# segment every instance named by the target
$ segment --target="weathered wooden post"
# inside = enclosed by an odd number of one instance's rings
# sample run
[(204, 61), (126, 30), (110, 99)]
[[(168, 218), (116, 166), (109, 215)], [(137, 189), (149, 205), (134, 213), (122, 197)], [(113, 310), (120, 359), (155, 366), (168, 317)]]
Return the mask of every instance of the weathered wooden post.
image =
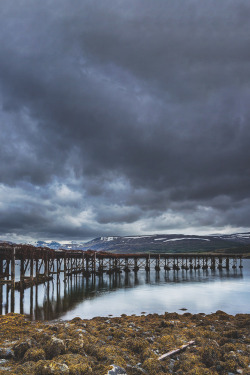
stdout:
[(228, 271), (230, 267), (229, 266), (229, 258), (227, 255), (226, 262), (226, 268)]
[(21, 256), (20, 265), (20, 288), (23, 289), (24, 277), (24, 260)]
[(0, 259), (0, 279), (4, 277), (3, 272), (3, 259)]
[(11, 259), (11, 284), (12, 288), (15, 288), (15, 257), (16, 251), (15, 246), (12, 250)]
[(134, 266), (133, 270), (136, 274), (137, 273), (139, 269), (137, 259), (138, 261), (137, 256), (134, 256)]
[(167, 271), (171, 270), (171, 268), (169, 256), (166, 257), (165, 255), (165, 264), (164, 269)]
[(48, 260), (49, 262), (48, 257), (47, 251), (45, 254), (44, 261), (44, 275), (47, 279), (48, 275)]
[(193, 259), (191, 256), (189, 259), (189, 267), (191, 271), (194, 267), (193, 264)]
[(0, 284), (0, 315), (2, 315), (2, 311), (4, 310), (2, 310), (3, 304), (3, 287), (1, 283)]
[(150, 254), (148, 254), (146, 258), (146, 265), (145, 269), (148, 273), (150, 270)]
[(211, 267), (209, 267), (213, 270), (215, 270), (215, 256), (211, 256)]
[(92, 271), (95, 275), (96, 273), (96, 252), (94, 252), (93, 263)]
[(30, 279), (33, 286), (34, 276), (34, 269), (33, 256), (33, 252), (31, 253), (30, 264)]
[(220, 270), (222, 270), (222, 261), (223, 259), (220, 255), (219, 259), (219, 263), (218, 268)]
[(89, 275), (89, 255), (87, 255), (86, 260), (86, 274), (88, 278)]
[(85, 256), (84, 251), (82, 254), (82, 273), (84, 276), (85, 270), (84, 264)]
[(73, 259), (71, 254), (70, 261), (70, 276), (72, 280), (73, 265)]
[(158, 255), (158, 258), (157, 256), (156, 261), (155, 269), (158, 273), (160, 270), (160, 255)]
[(11, 285), (11, 312), (15, 313), (13, 312), (15, 312), (15, 289), (13, 285)]
[(39, 258), (35, 258), (35, 271), (36, 269), (35, 273), (36, 281), (38, 281), (39, 271)]
[(239, 268), (243, 268), (242, 261), (242, 257), (240, 257), (240, 264)]
[(67, 274), (67, 265), (66, 252), (64, 254), (64, 282), (66, 280)]
[(125, 257), (125, 265), (124, 269), (125, 273), (126, 273), (130, 272), (128, 264), (128, 259), (129, 258)]
[(177, 261), (176, 270), (179, 271), (180, 270), (179, 263), (179, 258), (177, 255)]

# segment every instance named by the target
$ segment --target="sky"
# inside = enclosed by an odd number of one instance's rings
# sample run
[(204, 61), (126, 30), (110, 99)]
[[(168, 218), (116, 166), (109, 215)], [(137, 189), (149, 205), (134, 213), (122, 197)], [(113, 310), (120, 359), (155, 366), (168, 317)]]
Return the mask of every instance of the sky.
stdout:
[(42, 0), (0, 0), (0, 239), (21, 242), (34, 240), (82, 241), (100, 236), (164, 233), (203, 234), (243, 232), (250, 229), (250, 2), (246, 0), (188, 0)]

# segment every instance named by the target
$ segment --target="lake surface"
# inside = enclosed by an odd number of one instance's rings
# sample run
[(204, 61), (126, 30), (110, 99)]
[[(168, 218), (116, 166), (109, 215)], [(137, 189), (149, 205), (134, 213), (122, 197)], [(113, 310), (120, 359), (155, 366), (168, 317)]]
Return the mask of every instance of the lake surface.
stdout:
[(55, 276), (54, 280), (43, 285), (35, 286), (22, 292), (8, 290), (7, 286), (3, 286), (0, 291), (1, 306), (0, 313), (4, 314), (10, 312), (23, 313), (29, 315), (31, 319), (40, 319), (44, 320), (63, 319), (67, 320), (78, 316), (82, 318), (91, 318), (97, 316), (118, 316), (124, 313), (128, 315), (146, 313), (182, 312), (181, 308), (186, 308), (189, 313), (209, 313), (221, 310), (231, 314), (242, 313), (250, 313), (250, 259), (243, 260), (243, 269), (225, 271), (213, 270), (172, 271), (148, 272), (140, 270), (137, 274), (133, 272), (120, 274), (86, 279), (79, 275), (68, 278), (67, 282), (63, 282), (62, 275), (60, 279)]

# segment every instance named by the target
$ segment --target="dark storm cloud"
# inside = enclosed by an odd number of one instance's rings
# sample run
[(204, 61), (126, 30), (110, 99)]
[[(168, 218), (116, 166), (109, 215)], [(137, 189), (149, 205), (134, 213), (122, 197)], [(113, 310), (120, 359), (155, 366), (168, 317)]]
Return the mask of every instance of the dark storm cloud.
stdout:
[[(194, 0), (185, 3), (181, 1), (88, 1), (46, 1), (39, 3), (29, 0), (11, 2), (3, 0), (0, 6), (0, 96), (1, 146), (0, 151), (1, 215), (1, 232), (19, 235), (65, 238), (81, 238), (104, 234), (142, 233), (147, 231), (182, 230), (210, 230), (230, 228), (249, 228), (250, 154), (249, 148), (250, 136), (250, 81), (249, 25), (250, 7), (247, 1), (212, 1), (204, 3)], [(12, 195), (7, 204), (3, 197)]]

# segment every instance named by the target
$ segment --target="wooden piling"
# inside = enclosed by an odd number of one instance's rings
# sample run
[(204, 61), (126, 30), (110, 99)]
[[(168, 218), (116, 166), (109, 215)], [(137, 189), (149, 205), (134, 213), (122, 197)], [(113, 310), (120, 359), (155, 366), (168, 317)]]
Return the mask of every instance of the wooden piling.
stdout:
[(11, 280), (12, 288), (15, 288), (15, 246), (12, 250), (11, 259)]

